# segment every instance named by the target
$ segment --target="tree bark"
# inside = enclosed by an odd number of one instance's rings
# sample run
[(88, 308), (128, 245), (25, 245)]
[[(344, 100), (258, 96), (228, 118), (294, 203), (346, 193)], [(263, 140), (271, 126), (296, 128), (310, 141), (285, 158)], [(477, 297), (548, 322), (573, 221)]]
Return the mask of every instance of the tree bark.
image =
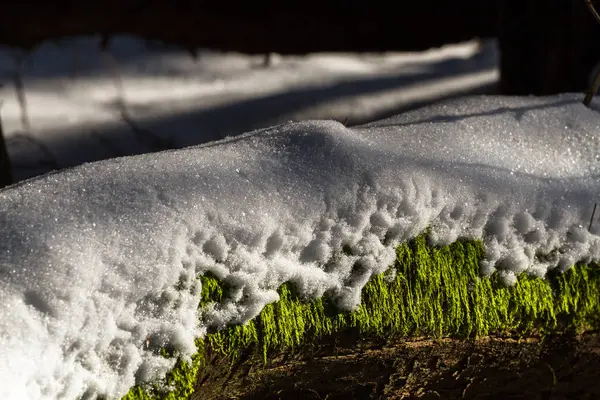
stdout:
[(500, 85), (500, 92), (504, 94), (527, 95), (543, 95), (566, 92), (584, 92), (589, 84), (589, 75), (600, 58), (600, 26), (594, 19), (583, 0), (503, 0), (501, 4), (499, 35), (501, 80)]
[(0, 117), (0, 188), (2, 188), (12, 184), (13, 182), (12, 176), (11, 165), (5, 141), (2, 123), (1, 116)]
[(331, 400), (400, 399), (591, 399), (600, 397), (600, 336), (591, 332), (576, 336), (561, 334), (548, 335), (542, 339), (538, 337), (489, 337), (471, 340), (419, 338), (400, 338), (376, 341), (365, 338), (352, 344), (343, 337), (326, 347), (317, 341), (304, 353), (271, 357), (265, 366), (261, 359), (254, 360), (250, 357), (233, 364), (217, 354), (212, 356), (199, 371), (197, 383), (192, 400), (222, 400), (236, 398), (248, 400), (285, 399), (327, 399)]

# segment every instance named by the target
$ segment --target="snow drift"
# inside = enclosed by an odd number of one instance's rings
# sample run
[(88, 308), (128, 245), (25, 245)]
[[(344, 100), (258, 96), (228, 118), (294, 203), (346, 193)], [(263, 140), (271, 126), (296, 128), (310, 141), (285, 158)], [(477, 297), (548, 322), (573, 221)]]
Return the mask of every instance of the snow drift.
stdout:
[[(334, 121), (311, 121), (285, 124), (199, 147), (92, 163), (27, 181), (0, 191), (0, 397), (6, 399), (45, 398), (73, 398), (96, 394), (121, 396), (136, 382), (156, 378), (173, 365), (155, 352), (167, 343), (186, 357), (195, 352), (193, 337), (204, 334), (208, 326), (244, 322), (256, 316), (265, 305), (278, 299), (276, 289), (284, 282), (293, 282), (306, 297), (318, 297), (328, 290), (337, 294), (339, 307), (350, 310), (360, 302), (360, 290), (372, 275), (385, 271), (394, 261), (394, 245), (430, 228), (433, 241), (447, 243), (462, 237), (484, 239), (488, 257), (481, 267), (483, 276), (498, 270), (509, 285), (523, 271), (542, 277), (549, 268), (569, 268), (574, 262), (600, 259), (600, 222), (590, 221), (595, 202), (600, 199), (600, 116), (582, 105), (578, 95), (541, 98), (475, 97), (434, 106), (359, 127), (348, 128)], [(196, 276), (210, 272), (241, 287), (237, 297), (209, 315), (206, 326), (198, 323), (197, 307), (201, 288)], [(337, 263), (328, 263), (335, 254)]]

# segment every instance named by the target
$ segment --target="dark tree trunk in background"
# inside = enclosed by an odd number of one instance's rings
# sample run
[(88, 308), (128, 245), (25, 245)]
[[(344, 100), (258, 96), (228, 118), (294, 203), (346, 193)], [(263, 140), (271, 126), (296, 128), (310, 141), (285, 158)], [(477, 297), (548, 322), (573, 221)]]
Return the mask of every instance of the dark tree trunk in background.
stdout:
[(582, 92), (587, 89), (589, 76), (596, 62), (600, 60), (600, 25), (596, 22), (586, 6), (584, 0), (503, 0), (500, 13), (499, 42), (501, 54), (501, 74), (500, 93), (526, 95), (530, 94), (541, 95), (565, 92)]
[(4, 136), (1, 117), (0, 118), (0, 189), (13, 183), (12, 176), (10, 160), (8, 154), (5, 141)]

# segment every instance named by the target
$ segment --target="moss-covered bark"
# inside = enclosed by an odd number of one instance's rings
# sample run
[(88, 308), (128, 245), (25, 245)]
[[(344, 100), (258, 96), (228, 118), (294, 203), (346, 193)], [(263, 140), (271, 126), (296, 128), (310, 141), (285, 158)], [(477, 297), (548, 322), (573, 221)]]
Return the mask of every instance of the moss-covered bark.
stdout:
[[(598, 327), (600, 311), (600, 268), (593, 265), (576, 265), (565, 273), (552, 273), (542, 279), (521, 274), (513, 287), (504, 286), (497, 275), (483, 279), (479, 274), (479, 263), (485, 253), (481, 242), (459, 242), (443, 247), (428, 246), (425, 236), (420, 236), (412, 241), (401, 245), (397, 248), (397, 261), (393, 268), (394, 273), (374, 276), (364, 288), (361, 306), (353, 312), (341, 312), (334, 307), (333, 300), (327, 296), (307, 302), (296, 296), (293, 286), (286, 284), (279, 288), (280, 300), (265, 307), (257, 318), (243, 325), (231, 326), (223, 330), (209, 334), (197, 342), (199, 351), (194, 357), (192, 365), (179, 361), (163, 382), (149, 386), (133, 388), (124, 399), (187, 398), (194, 392), (198, 371), (207, 365), (208, 356), (228, 360), (231, 366), (244, 359), (262, 360), (264, 366), (282, 354), (301, 353), (322, 339), (351, 334), (359, 338), (380, 338), (385, 339), (422, 336), (472, 339), (490, 335), (543, 335)], [(228, 291), (216, 279), (202, 276), (202, 307), (222, 301)]]

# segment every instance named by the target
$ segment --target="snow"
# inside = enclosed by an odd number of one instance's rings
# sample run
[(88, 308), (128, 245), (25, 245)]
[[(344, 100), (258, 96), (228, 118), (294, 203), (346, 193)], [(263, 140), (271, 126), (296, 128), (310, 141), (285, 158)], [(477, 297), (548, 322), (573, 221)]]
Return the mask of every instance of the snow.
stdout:
[[(600, 221), (589, 221), (600, 194), (600, 120), (598, 112), (584, 107), (578, 94), (540, 98), (479, 96), (444, 102), (365, 125), (350, 127), (329, 119), (291, 122), (194, 147), (89, 163), (21, 182), (0, 192), (0, 397), (4, 399), (71, 399), (99, 394), (120, 397), (135, 383), (158, 377), (171, 367), (173, 362), (155, 354), (166, 343), (188, 358), (194, 351), (193, 338), (204, 335), (209, 327), (244, 322), (256, 316), (265, 305), (278, 299), (276, 290), (283, 282), (293, 282), (308, 299), (336, 292), (339, 307), (352, 310), (360, 301), (360, 290), (372, 275), (384, 272), (394, 260), (394, 245), (430, 229), (434, 241), (441, 244), (461, 238), (484, 238), (488, 258), (480, 265), (484, 276), (498, 270), (509, 285), (521, 271), (542, 277), (549, 268), (567, 269), (576, 261), (600, 260)], [(107, 123), (116, 116), (96, 112), (99, 103), (106, 102), (102, 73), (93, 72), (83, 81), (90, 89), (67, 101), (56, 94), (42, 96), (43, 88), (65, 83), (60, 79), (29, 84), (31, 125), (48, 136), (48, 146), (59, 144), (78, 127)], [(299, 85), (295, 72), (331, 66), (335, 74), (369, 74), (368, 65), (397, 67), (393, 54), (364, 59), (330, 55), (276, 60), (275, 80), (263, 86), (282, 84), (285, 73)], [(195, 276), (210, 272), (239, 288), (236, 297), (208, 313), (200, 324), (197, 309), (201, 287)], [(180, 96), (186, 100), (159, 108), (146, 90), (137, 100), (147, 99), (164, 117), (198, 98), (202, 83), (177, 75), (172, 103)], [(235, 59), (224, 72), (209, 63), (202, 66), (216, 75), (265, 74), (247, 69), (247, 56), (219, 55)], [(60, 162), (76, 164), (97, 156), (82, 147), (78, 158), (70, 151)], [(14, 134), (20, 115), (7, 104), (5, 120)], [(72, 123), (55, 117), (60, 109), (78, 121)], [(188, 126), (186, 133), (208, 129), (201, 124)], [(123, 85), (135, 88), (135, 79), (126, 78)], [(390, 101), (385, 92), (371, 101)], [(238, 114), (227, 115), (233, 125)], [(153, 69), (156, 61), (141, 63)], [(335, 114), (336, 102), (327, 104)], [(336, 263), (323, 268), (335, 256)]]
[[(360, 300), (360, 289), (372, 275), (383, 272), (394, 261), (394, 245), (431, 227), (434, 239), (443, 244), (461, 237), (484, 238), (488, 254), (482, 267), (484, 275), (500, 268), (509, 284), (522, 271), (541, 276), (551, 267), (567, 268), (575, 261), (600, 259), (599, 223), (586, 230), (599, 192), (599, 113), (584, 107), (576, 94), (545, 98), (474, 97), (425, 108), (352, 129), (334, 121), (308, 121), (284, 124), (198, 147), (91, 163), (20, 183), (0, 192), (1, 239), (0, 244), (0, 310), (2, 398), (75, 398), (85, 391), (121, 395), (137, 380), (151, 379), (170, 365), (151, 351), (168, 342), (184, 355), (193, 353), (193, 337), (204, 334), (207, 326), (244, 322), (256, 316), (264, 305), (277, 300), (276, 288), (284, 282), (294, 282), (307, 297), (320, 297), (327, 289), (338, 293), (340, 307), (351, 310)], [(200, 288), (194, 276), (210, 272), (241, 287), (238, 298), (211, 314), (205, 326), (196, 324)], [(344, 246), (352, 248), (333, 268), (322, 268), (333, 255), (340, 255)], [(361, 264), (360, 273), (352, 270), (355, 263)]]
[[(0, 47), (0, 81), (1, 115), (11, 157), (15, 162), (15, 174), (19, 180), (55, 169), (107, 158), (149, 152), (148, 146), (138, 140), (120, 116), (123, 109), (142, 127), (164, 138), (171, 138), (177, 147), (200, 144), (291, 120), (330, 119), (356, 124), (395, 114), (400, 110), (447, 97), (487, 90), (498, 80), (496, 44), (492, 41), (480, 43), (473, 41), (417, 53), (345, 54), (312, 54), (304, 56), (273, 56), (272, 66), (264, 67), (264, 57), (201, 50), (196, 60), (180, 49), (153, 46), (132, 37), (114, 37), (105, 55), (98, 49), (99, 37), (81, 37), (46, 43), (30, 53)], [(21, 105), (16, 94), (16, 77), (22, 81), (25, 93), (25, 108)]]

